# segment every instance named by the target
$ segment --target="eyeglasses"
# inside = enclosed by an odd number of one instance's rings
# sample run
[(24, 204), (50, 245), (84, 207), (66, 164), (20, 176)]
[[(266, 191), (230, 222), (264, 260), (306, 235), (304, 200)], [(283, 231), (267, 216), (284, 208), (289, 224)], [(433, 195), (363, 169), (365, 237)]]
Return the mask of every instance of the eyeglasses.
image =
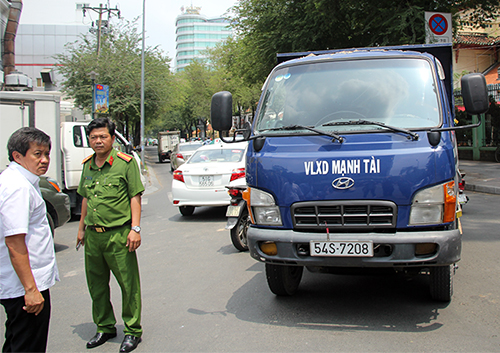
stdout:
[(94, 141), (98, 139), (103, 140), (107, 139), (111, 136), (108, 134), (106, 135), (90, 135), (89, 138), (91, 141)]

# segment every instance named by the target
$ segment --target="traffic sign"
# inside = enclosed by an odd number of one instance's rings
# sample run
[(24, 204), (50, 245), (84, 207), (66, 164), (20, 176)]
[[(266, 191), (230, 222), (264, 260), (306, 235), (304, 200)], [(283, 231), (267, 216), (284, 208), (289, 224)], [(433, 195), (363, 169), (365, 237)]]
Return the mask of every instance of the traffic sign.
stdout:
[(441, 14), (435, 14), (430, 18), (429, 22), (429, 26), (432, 32), (436, 35), (442, 35), (447, 31), (448, 25), (447, 19)]
[(426, 44), (439, 43), (452, 43), (452, 21), (451, 14), (449, 13), (425, 12), (426, 28)]

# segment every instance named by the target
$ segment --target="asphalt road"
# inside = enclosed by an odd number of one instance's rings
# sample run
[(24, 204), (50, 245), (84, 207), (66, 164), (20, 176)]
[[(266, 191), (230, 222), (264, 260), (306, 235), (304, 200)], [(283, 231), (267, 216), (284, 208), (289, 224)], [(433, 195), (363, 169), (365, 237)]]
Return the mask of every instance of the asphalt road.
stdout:
[[(159, 164), (154, 148), (146, 148), (147, 162), (151, 181), (143, 198), (142, 234), (143, 242), (138, 251), (142, 285), (144, 337), (137, 352), (345, 352), (500, 352), (500, 263), (498, 259), (500, 234), (500, 219), (497, 213), (500, 196), (469, 192), (470, 202), (465, 206), (463, 219), (464, 237), (462, 256), (455, 279), (455, 295), (450, 305), (431, 302), (426, 277), (384, 276), (339, 276), (305, 272), (297, 295), (289, 298), (277, 298), (268, 290), (263, 264), (256, 262), (246, 253), (239, 253), (232, 246), (225, 224), (225, 208), (198, 208), (192, 217), (183, 217), (169, 200), (172, 176), (169, 163)], [(56, 230), (56, 250), (61, 279), (51, 290), (53, 307), (48, 352), (86, 352), (85, 343), (96, 333), (91, 314), (91, 302), (86, 286), (82, 250), (77, 252), (74, 247), (78, 223), (74, 221)], [(123, 338), (120, 291), (113, 277), (112, 293), (118, 324), (118, 336), (92, 352), (117, 352)], [(0, 328), (0, 344), (3, 344), (4, 329), (3, 324)], [(0, 314), (0, 321), (6, 321), (3, 309)]]

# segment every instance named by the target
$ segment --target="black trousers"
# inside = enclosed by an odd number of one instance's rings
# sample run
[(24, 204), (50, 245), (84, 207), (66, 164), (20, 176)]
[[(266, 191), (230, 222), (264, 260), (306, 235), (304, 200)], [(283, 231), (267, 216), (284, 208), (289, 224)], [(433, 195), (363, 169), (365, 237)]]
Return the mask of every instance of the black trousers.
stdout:
[(45, 300), (43, 310), (37, 315), (28, 313), (22, 308), (25, 304), (24, 300), (24, 296), (16, 298), (0, 300), (0, 304), (5, 308), (7, 318), (6, 322), (5, 341), (1, 352), (45, 352), (47, 343), (50, 317), (51, 310), (49, 289), (41, 292)]

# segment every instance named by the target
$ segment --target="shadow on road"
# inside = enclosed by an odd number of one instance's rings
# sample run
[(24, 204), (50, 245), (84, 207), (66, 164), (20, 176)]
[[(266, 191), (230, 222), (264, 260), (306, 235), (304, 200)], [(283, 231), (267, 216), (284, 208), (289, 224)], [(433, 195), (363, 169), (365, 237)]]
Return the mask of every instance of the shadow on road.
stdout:
[(184, 216), (179, 213), (169, 218), (169, 221), (176, 222), (220, 222), (226, 220), (226, 214), (227, 206), (223, 206), (221, 207), (196, 207), (193, 215), (189, 216)]
[[(252, 279), (234, 293), (226, 305), (227, 312), (233, 314), (240, 320), (274, 325), (331, 331), (383, 331), (406, 332), (425, 332), (437, 330), (443, 325), (436, 321), (440, 310), (449, 304), (442, 304), (431, 301), (426, 276), (407, 277), (402, 275), (359, 276), (349, 276), (311, 273), (306, 270), (298, 291), (293, 297), (277, 297), (268, 290), (263, 264), (257, 263), (247, 270), (258, 272)], [(249, 292), (257, 295), (249, 296)]]

